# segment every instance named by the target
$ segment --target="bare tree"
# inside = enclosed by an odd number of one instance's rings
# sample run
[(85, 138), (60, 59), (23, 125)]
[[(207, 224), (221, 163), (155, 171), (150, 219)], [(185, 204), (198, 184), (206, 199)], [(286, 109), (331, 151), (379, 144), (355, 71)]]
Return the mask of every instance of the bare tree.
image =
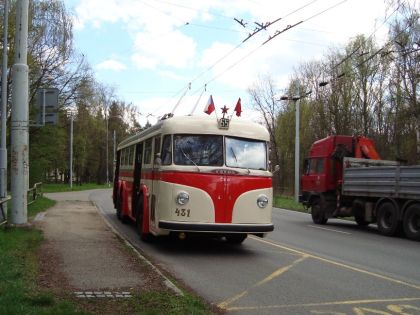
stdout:
[[(282, 165), (281, 160), (280, 147), (276, 136), (278, 127), (278, 118), (280, 111), (279, 103), (276, 98), (277, 91), (275, 89), (271, 76), (259, 77), (259, 81), (247, 90), (251, 97), (251, 104), (261, 115), (265, 126), (269, 132), (271, 145), (271, 153), (270, 159), (274, 165)], [(274, 185), (275, 189), (280, 190), (279, 184), (281, 183), (283, 170), (276, 174), (274, 181)]]

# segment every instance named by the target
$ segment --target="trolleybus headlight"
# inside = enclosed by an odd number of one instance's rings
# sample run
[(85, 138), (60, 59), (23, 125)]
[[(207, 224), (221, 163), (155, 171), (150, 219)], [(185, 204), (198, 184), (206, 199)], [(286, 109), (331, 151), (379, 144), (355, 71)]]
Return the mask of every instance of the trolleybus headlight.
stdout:
[(257, 199), (257, 204), (259, 208), (265, 208), (267, 206), (268, 202), (269, 201), (267, 196), (263, 195), (260, 195)]
[(176, 198), (176, 202), (180, 205), (185, 205), (189, 200), (189, 194), (186, 192), (179, 192)]

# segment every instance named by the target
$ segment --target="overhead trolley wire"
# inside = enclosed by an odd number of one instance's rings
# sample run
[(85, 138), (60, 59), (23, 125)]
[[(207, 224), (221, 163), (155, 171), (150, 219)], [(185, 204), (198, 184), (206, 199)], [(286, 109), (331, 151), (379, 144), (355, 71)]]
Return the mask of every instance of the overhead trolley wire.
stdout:
[[(208, 85), (215, 80), (233, 68), (245, 59), (247, 58), (270, 41), (279, 35), (299, 25), (323, 14), (327, 12), (348, 1), (349, 0), (343, 0), (311, 16), (292, 25), (288, 25), (282, 30), (280, 30), (276, 31), (274, 35), (269, 37), (269, 39), (268, 39), (244, 56), (232, 64), (227, 68), (218, 74), (208, 81), (207, 81), (205, 85)], [(200, 88), (194, 91), (194, 93), (195, 93), (203, 88), (201, 86)]]
[[(238, 49), (251, 37), (258, 33), (261, 29), (266, 29), (282, 19), (283, 19), (290, 16), (295, 13), (309, 6), (318, 1), (319, 0), (313, 0), (296, 9), (282, 17), (275, 20), (271, 22), (267, 22), (263, 27), (260, 27), (259, 31), (253, 31), (255, 32), (237, 45), (226, 54), (224, 55), (213, 63), (213, 64), (193, 78), (190, 82), (191, 83), (192, 83), (214, 68), (215, 66), (228, 57), (234, 52)], [(197, 93), (197, 91), (200, 91), (203, 87), (202, 85), (199, 89), (194, 91), (193, 94)], [(215, 80), (212, 80), (206, 83), (207, 84)], [(247, 56), (242, 59), (245, 59), (248, 55)]]
[[(402, 2), (401, 2), (393, 12), (386, 18), (384, 20), (380, 26), (376, 27), (375, 28), (373, 32), (366, 38), (369, 39), (379, 30), (377, 29), (381, 28), (390, 18), (390, 17), (396, 13), (400, 7)], [(334, 66), (332, 70), (333, 70), (342, 64), (353, 56), (362, 46), (362, 44), (359, 44), (351, 53), (344, 58), (337, 64)]]

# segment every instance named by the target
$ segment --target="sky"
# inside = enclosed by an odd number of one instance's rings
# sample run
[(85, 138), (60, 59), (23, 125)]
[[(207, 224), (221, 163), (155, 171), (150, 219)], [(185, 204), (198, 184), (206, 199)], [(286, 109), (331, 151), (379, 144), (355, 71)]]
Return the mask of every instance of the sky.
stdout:
[[(341, 48), (358, 34), (373, 36), (380, 43), (386, 39), (387, 23), (392, 17), (393, 10), (382, 0), (212, 0), (65, 0), (66, 6), (74, 16), (74, 30), (75, 48), (86, 57), (93, 70), (98, 81), (114, 88), (116, 97), (134, 105), (141, 114), (139, 120), (144, 125), (147, 116), (151, 123), (164, 114), (173, 111), (175, 115), (202, 114), (208, 99), (212, 94), (217, 110), (225, 105), (232, 111), (239, 97), (242, 99), (243, 117), (253, 119), (255, 113), (251, 108), (247, 91), (261, 76), (270, 75), (279, 90), (285, 89), (294, 69), (301, 63), (321, 59), (332, 48)], [(258, 29), (259, 25), (270, 25), (250, 37)], [(279, 34), (263, 45), (272, 36)]]

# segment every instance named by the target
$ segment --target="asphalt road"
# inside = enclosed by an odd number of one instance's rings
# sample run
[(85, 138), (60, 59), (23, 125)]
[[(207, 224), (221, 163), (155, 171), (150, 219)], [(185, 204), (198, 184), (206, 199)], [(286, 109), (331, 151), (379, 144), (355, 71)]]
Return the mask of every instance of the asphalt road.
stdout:
[(149, 244), (140, 241), (133, 226), (121, 224), (116, 218), (112, 203), (110, 190), (93, 191), (90, 197), (99, 207), (105, 216), (121, 234), (137, 247), (159, 267), (171, 273), (174, 277), (213, 304), (217, 305), (229, 314), (335, 314), (339, 315), (388, 314), (420, 314), (420, 242), (415, 242), (402, 238), (390, 238), (379, 235), (374, 227), (360, 229), (354, 223), (340, 220), (332, 220), (325, 226), (312, 225), (310, 215), (281, 209), (274, 209), (273, 216), (275, 230), (265, 238), (250, 237), (240, 246), (229, 245), (223, 242), (214, 240), (198, 240), (182, 241), (160, 238)]

